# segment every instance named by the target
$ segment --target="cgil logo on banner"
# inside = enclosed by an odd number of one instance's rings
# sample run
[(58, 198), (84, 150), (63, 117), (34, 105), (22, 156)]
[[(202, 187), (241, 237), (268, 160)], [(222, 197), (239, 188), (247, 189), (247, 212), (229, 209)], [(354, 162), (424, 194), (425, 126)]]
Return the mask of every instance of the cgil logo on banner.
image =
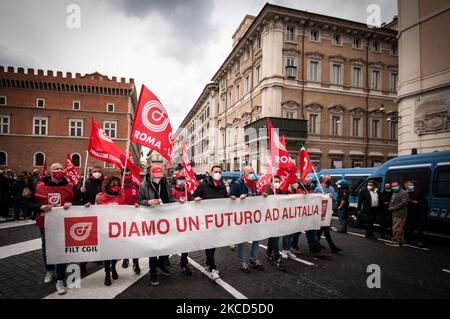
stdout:
[(73, 253), (81, 251), (84, 252), (94, 252), (99, 250), (97, 249), (98, 243), (98, 221), (96, 216), (91, 217), (82, 217), (64, 218), (65, 238), (65, 253)]

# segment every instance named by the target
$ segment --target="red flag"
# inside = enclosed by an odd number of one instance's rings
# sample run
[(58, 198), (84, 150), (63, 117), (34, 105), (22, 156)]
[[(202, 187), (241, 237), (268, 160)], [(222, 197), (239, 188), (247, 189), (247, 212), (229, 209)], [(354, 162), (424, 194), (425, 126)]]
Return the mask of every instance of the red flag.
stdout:
[(269, 186), (271, 183), (272, 171), (272, 167), (268, 164), (267, 164), (265, 172), (259, 179), (256, 185), (257, 195), (259, 195), (262, 193), (263, 193), (267, 186)]
[(302, 145), (299, 155), (299, 160), (300, 178), (302, 179), (304, 178), (311, 172), (312, 168), (312, 163), (306, 150), (304, 146)]
[(42, 177), (45, 178), (47, 174), (47, 166), (46, 157), (45, 155), (44, 160), (42, 172)]
[[(111, 139), (95, 122), (93, 118), (91, 118), (91, 129), (88, 148), (88, 151), (90, 155), (98, 160), (114, 164), (121, 169), (123, 169), (125, 165), (126, 155), (115, 145)], [(140, 169), (134, 165), (134, 164), (131, 158), (127, 163), (127, 168), (129, 168), (133, 176), (139, 181), (141, 180), (139, 175)]]
[(185, 149), (184, 143), (182, 141), (182, 164), (184, 172), (186, 183), (185, 181), (185, 186), (188, 193), (192, 195), (197, 187), (198, 187), (199, 183), (197, 180), (193, 171)]
[(281, 139), (274, 128), (273, 128), (269, 119), (267, 119), (268, 123), (268, 129), (270, 145), (270, 150), (272, 166), (275, 172), (282, 166), (293, 162), (286, 148), (285, 144), (284, 135)]
[[(278, 170), (277, 169), (277, 174), (280, 178), (280, 189), (283, 193), (287, 190), (289, 185), (295, 183), (297, 180), (296, 172), (297, 170), (295, 165), (293, 161), (290, 157), (286, 149), (285, 142), (285, 137), (283, 136), (279, 139), (280, 145), (280, 158), (281, 158)], [(289, 160), (283, 160), (283, 158), (289, 158)]]
[(76, 169), (69, 153), (68, 153), (66, 158), (64, 171), (67, 178), (72, 184), (77, 185), (81, 179), (81, 177), (79, 174), (78, 170)]
[(167, 112), (157, 97), (143, 85), (142, 86), (137, 108), (135, 115), (131, 132), (130, 140), (136, 143), (155, 150), (170, 162), (172, 157), (173, 143), (175, 139)]

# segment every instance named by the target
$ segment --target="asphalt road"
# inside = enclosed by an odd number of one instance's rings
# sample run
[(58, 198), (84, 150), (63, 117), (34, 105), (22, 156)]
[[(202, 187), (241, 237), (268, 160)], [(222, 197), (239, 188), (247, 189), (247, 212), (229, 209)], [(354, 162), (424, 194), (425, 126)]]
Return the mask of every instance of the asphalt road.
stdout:
[[(190, 253), (192, 276), (187, 276), (179, 271), (179, 255), (170, 256), (171, 277), (159, 275), (160, 285), (155, 287), (149, 284), (148, 259), (139, 260), (143, 271), (140, 276), (134, 274), (131, 266), (124, 270), (118, 262), (119, 279), (109, 287), (103, 285), (103, 269), (95, 263), (88, 263), (87, 274), (81, 281), (81, 287), (69, 289), (65, 296), (56, 296), (54, 284), (44, 284), (45, 269), (43, 265), (38, 232), (34, 224), (22, 222), (0, 223), (0, 299), (21, 298), (149, 298), (154, 299), (161, 298), (194, 299), (200, 298), (229, 299), (250, 298), (248, 299), (335, 298), (448, 298), (450, 290), (450, 239), (439, 239), (427, 236), (424, 249), (412, 246), (399, 248), (388, 246), (381, 240), (371, 240), (364, 238), (362, 229), (351, 229), (349, 234), (332, 233), (335, 243), (344, 250), (338, 255), (334, 255), (329, 260), (317, 259), (309, 253), (304, 234), (300, 238), (300, 246), (304, 252), (295, 259), (284, 260), (289, 271), (283, 272), (275, 269), (267, 259), (264, 248), (260, 246), (259, 257), (265, 267), (265, 271), (253, 271), (247, 275), (239, 270), (237, 251), (231, 251), (229, 247), (218, 248), (216, 252), (216, 261), (221, 280), (213, 281), (202, 272), (206, 257), (203, 251)], [(379, 288), (368, 288), (367, 278), (372, 275), (372, 271), (368, 272), (368, 265), (379, 266)], [(322, 238), (321, 243), (327, 247), (326, 241)], [(247, 252), (250, 248), (250, 244), (246, 244)], [(264, 240), (261, 245), (267, 245)]]

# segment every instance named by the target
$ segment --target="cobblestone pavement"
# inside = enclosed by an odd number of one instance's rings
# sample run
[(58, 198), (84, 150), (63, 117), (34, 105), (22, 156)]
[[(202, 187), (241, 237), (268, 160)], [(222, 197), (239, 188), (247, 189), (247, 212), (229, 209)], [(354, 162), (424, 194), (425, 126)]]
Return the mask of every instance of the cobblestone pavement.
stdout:
[[(260, 246), (259, 257), (265, 267), (264, 271), (254, 270), (247, 274), (240, 271), (237, 252), (225, 247), (216, 249), (216, 262), (221, 280), (215, 283), (201, 271), (205, 263), (205, 254), (202, 250), (188, 254), (195, 264), (190, 266), (194, 273), (189, 277), (179, 270), (179, 255), (171, 256), (170, 263), (171, 276), (167, 277), (159, 274), (160, 285), (156, 287), (150, 285), (148, 272), (148, 260), (142, 258), (140, 262), (144, 273), (139, 277), (132, 273), (131, 262), (129, 269), (121, 269), (121, 261), (117, 264), (120, 278), (109, 287), (103, 286), (103, 269), (95, 263), (87, 263), (87, 274), (82, 278), (79, 294), (75, 294), (75, 289), (69, 289), (64, 298), (139, 298), (164, 299), (168, 298), (187, 299), (209, 298), (220, 299), (248, 298), (253, 299), (312, 298), (448, 298), (450, 289), (450, 241), (428, 237), (425, 243), (426, 249), (411, 247), (396, 248), (386, 245), (382, 240), (370, 240), (363, 237), (361, 229), (352, 229), (350, 234), (332, 233), (335, 243), (344, 250), (338, 255), (333, 255), (329, 260), (317, 259), (308, 252), (304, 234), (300, 238), (300, 246), (304, 252), (297, 260), (291, 259), (286, 260), (287, 272), (276, 270), (266, 257), (266, 250)], [(35, 243), (28, 251), (11, 255), (0, 259), (0, 298), (44, 298), (55, 293), (55, 284), (44, 284), (45, 269), (43, 265), (41, 250), (37, 248)], [(3, 223), (0, 229), (0, 255), (7, 250), (34, 240), (40, 238), (36, 226), (23, 223), (22, 225)], [(368, 289), (366, 281), (369, 275), (366, 268), (372, 264), (379, 265), (381, 270), (381, 288)], [(246, 243), (246, 251), (249, 252), (250, 244)], [(266, 245), (266, 241), (262, 241), (260, 245)], [(321, 239), (322, 244), (326, 245), (325, 240)]]

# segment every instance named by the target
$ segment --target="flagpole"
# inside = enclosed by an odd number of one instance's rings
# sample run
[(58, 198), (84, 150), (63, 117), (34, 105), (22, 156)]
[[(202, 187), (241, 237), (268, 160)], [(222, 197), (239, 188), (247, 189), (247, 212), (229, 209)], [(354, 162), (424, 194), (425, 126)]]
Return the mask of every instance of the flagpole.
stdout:
[(90, 152), (86, 151), (86, 158), (85, 162), (84, 175), (83, 187), (85, 187), (85, 185), (87, 177), (87, 165), (88, 161), (89, 153)]
[(124, 187), (125, 174), (128, 161), (129, 152), (130, 144), (130, 140), (127, 141), (127, 146), (126, 155), (125, 164), (123, 169), (122, 184), (122, 190)]
[(307, 195), (308, 193), (308, 192), (306, 188), (302, 182), (300, 180), (300, 184), (306, 193)]
[(321, 185), (320, 180), (315, 170), (313, 165), (312, 164), (312, 169), (315, 175), (320, 189), (323, 195), (324, 193), (325, 195), (325, 193)]

